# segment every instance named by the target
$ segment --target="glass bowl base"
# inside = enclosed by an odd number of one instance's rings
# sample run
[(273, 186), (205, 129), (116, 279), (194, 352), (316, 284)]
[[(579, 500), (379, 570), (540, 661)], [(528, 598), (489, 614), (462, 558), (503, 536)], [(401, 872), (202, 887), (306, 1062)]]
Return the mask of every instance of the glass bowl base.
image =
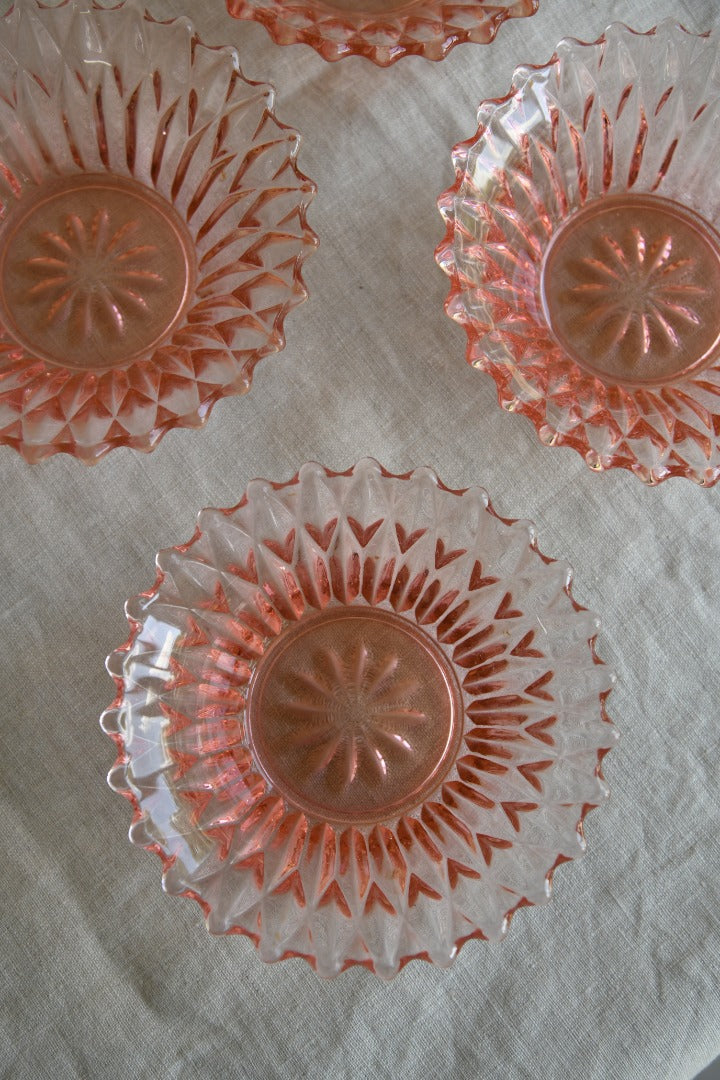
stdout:
[(250, 688), (247, 706), (248, 735), (258, 762), (268, 779), (293, 804), (310, 815), (329, 821), (363, 824), (390, 819), (418, 805), (441, 780), (455, 759), (462, 733), (463, 713), (459, 685), (446, 656), (423, 630), (392, 612), (374, 608), (339, 606), (310, 617), (286, 629), (259, 662)]
[(720, 351), (720, 237), (708, 223), (682, 204), (653, 195), (630, 193), (597, 199), (571, 217), (555, 235), (545, 255), (541, 275), (541, 295), (545, 318), (559, 344), (580, 367), (606, 381), (634, 385), (658, 385), (679, 378), (712, 362)]
[(188, 231), (173, 207), (149, 188), (132, 179), (108, 174), (91, 174), (51, 180), (20, 201), (0, 235), (0, 317), (11, 335), (31, 354), (51, 364), (80, 370), (101, 369), (128, 364), (147, 355), (177, 326), (192, 292), (195, 275), (195, 257)]

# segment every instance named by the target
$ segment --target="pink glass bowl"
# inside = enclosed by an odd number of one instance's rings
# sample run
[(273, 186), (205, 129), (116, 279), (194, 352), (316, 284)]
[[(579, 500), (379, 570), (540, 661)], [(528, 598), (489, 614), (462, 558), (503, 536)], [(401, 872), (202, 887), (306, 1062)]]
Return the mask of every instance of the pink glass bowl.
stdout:
[(190, 543), (160, 552), (156, 584), (126, 605), (131, 637), (107, 660), (118, 694), (101, 722), (119, 750), (108, 783), (131, 801), (134, 812), (129, 838), (162, 858), (164, 890), (199, 901), (212, 933), (250, 936), (265, 962), (303, 956), (324, 977), (358, 964), (387, 979), (414, 957), (447, 967), (468, 938), (502, 939), (515, 909), (548, 901), (553, 870), (584, 851), (583, 818), (607, 796), (600, 763), (616, 737), (604, 707), (613, 680), (594, 652), (598, 619), (572, 600), (569, 567), (539, 554), (532, 524), (498, 518), (483, 490), (449, 491), (428, 468), (398, 477), (368, 459), (341, 475), (309, 463), (286, 485), (254, 480), (236, 508), (203, 510)]
[(539, 0), (463, 0), (446, 4), (440, 0), (291, 0), (227, 0), (228, 11), (234, 18), (254, 20), (264, 25), (275, 42), (282, 45), (301, 43), (309, 44), (327, 61), (336, 61), (350, 55), (362, 56), (383, 67), (388, 66), (404, 56), (416, 55), (437, 61), (443, 59), (454, 46), (463, 42), (490, 43), (505, 20), (532, 15), (537, 9)]
[(435, 256), (452, 281), (446, 311), (467, 330), (467, 361), (494, 378), (502, 408), (528, 416), (544, 444), (572, 446), (594, 470), (625, 467), (651, 485), (672, 476), (686, 476), (700, 484), (713, 485), (720, 475), (720, 187), (715, 163), (720, 145), (720, 69), (717, 63), (719, 34), (694, 35), (670, 21), (643, 35), (616, 23), (594, 44), (563, 40), (549, 65), (517, 69), (509, 96), (480, 105), (478, 134), (454, 149), (457, 183), (438, 200), (448, 230)]
[(272, 88), (243, 79), (233, 49), (203, 46), (186, 18), (160, 24), (133, 3), (109, 10), (74, 0), (49, 8), (23, 0), (0, 23), (0, 402), (0, 442), (12, 445), (31, 463), (63, 451), (91, 464), (118, 445), (149, 451), (172, 426), (201, 426), (218, 398), (248, 391), (256, 362), (283, 347), (283, 322), (288, 311), (305, 297), (300, 265), (316, 241), (304, 218), (315, 188), (295, 167), (298, 135), (275, 120)]

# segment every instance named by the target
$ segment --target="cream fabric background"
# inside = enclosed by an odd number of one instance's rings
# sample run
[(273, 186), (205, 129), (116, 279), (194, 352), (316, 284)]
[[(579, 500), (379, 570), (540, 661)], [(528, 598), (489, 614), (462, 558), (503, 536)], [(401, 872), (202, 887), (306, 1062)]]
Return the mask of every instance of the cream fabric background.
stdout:
[[(356, 58), (329, 66), (307, 47), (276, 48), (261, 27), (228, 19), (221, 0), (155, 0), (148, 5), (160, 16), (187, 12), (207, 42), (236, 44), (246, 76), (276, 83), (278, 116), (304, 133), (299, 166), (319, 184), (310, 219), (322, 241), (305, 272), (311, 298), (288, 318), (286, 351), (260, 364), (250, 395), (220, 402), (203, 432), (173, 431), (149, 457), (117, 450), (92, 470), (64, 457), (30, 468), (10, 449), (1, 447), (0, 740), (0, 1075), (15, 1077), (310, 1077), (628, 1078), (690, 1078), (720, 1052), (720, 833), (718, 829), (720, 493), (675, 480), (649, 491), (624, 471), (594, 476), (573, 451), (542, 449), (528, 423), (497, 408), (492, 380), (465, 366), (463, 333), (442, 312), (447, 283), (432, 257), (443, 230), (434, 200), (451, 181), (450, 147), (473, 132), (478, 100), (505, 92), (518, 62), (546, 62), (562, 35), (595, 38), (613, 18), (643, 29), (671, 13), (696, 30), (720, 18), (716, 0), (544, 0), (536, 17), (505, 25), (492, 47), (461, 45), (441, 65), (410, 58), (385, 71)], [(576, 569), (576, 597), (604, 618), (599, 652), (620, 676), (610, 711), (625, 736), (606, 764), (612, 800), (587, 820), (588, 857), (559, 871), (551, 905), (519, 913), (503, 946), (469, 943), (449, 973), (415, 962), (387, 986), (358, 969), (325, 984), (300, 960), (266, 968), (246, 939), (210, 939), (196, 904), (161, 894), (159, 861), (127, 843), (130, 808), (104, 785), (115, 752), (96, 721), (113, 692), (103, 657), (127, 637), (122, 602), (152, 582), (155, 550), (189, 538), (200, 506), (233, 504), (253, 476), (288, 479), (307, 458), (341, 469), (369, 452), (395, 472), (430, 463), (450, 486), (485, 485), (502, 515), (535, 519), (544, 551), (569, 559)]]

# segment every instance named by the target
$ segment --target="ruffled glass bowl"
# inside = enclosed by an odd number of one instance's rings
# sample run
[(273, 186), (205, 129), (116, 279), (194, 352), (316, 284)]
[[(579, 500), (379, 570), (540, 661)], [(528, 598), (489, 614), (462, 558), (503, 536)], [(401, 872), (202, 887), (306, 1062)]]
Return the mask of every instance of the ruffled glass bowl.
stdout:
[(436, 0), (298, 0), (227, 0), (228, 11), (234, 18), (255, 20), (265, 26), (275, 42), (282, 45), (301, 43), (310, 44), (325, 60), (334, 61), (353, 55), (365, 57), (380, 66), (388, 66), (404, 56), (417, 55), (432, 60), (441, 60), (456, 45), (463, 42), (490, 43), (505, 20), (532, 15), (537, 9), (539, 0), (463, 0), (447, 3)]
[(249, 935), (267, 962), (300, 955), (327, 977), (357, 963), (388, 978), (414, 957), (447, 966), (468, 938), (501, 939), (516, 908), (548, 901), (553, 870), (584, 851), (582, 818), (607, 795), (599, 763), (616, 738), (603, 705), (613, 680), (593, 651), (598, 620), (571, 598), (569, 567), (539, 554), (532, 524), (499, 519), (483, 490), (449, 491), (428, 468), (395, 477), (367, 459), (342, 475), (310, 463), (288, 484), (253, 481), (236, 508), (203, 510), (191, 542), (159, 553), (156, 585), (127, 604), (131, 636), (107, 661), (118, 695), (101, 722), (119, 750), (109, 781), (135, 808), (130, 839), (162, 857), (164, 889), (199, 901), (211, 932)]
[(0, 23), (0, 442), (12, 445), (30, 462), (64, 451), (90, 463), (121, 444), (147, 451), (173, 426), (200, 426), (219, 397), (247, 392), (256, 362), (282, 347), (284, 315), (305, 297), (299, 267), (316, 240), (304, 217), (315, 187), (295, 168), (298, 136), (274, 119), (272, 88), (243, 79), (233, 49), (204, 47), (185, 18), (159, 24), (133, 3), (107, 10), (74, 0), (49, 9), (23, 0)]
[(467, 330), (469, 363), (493, 376), (502, 407), (529, 417), (545, 444), (573, 446), (594, 470), (625, 467), (650, 484), (680, 475), (712, 485), (720, 475), (720, 185), (716, 161), (720, 147), (720, 34), (693, 35), (671, 21), (643, 35), (617, 23), (592, 45), (566, 39), (548, 66), (517, 69), (509, 96), (480, 105), (478, 134), (455, 148), (456, 183), (438, 203), (448, 229), (436, 257), (452, 282), (446, 311)]

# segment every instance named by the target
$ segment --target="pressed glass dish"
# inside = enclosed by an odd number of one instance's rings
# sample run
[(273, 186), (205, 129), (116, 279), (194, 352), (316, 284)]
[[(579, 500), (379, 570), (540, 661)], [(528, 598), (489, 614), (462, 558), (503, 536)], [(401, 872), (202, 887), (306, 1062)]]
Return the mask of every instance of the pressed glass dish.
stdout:
[(719, 33), (696, 35), (667, 21), (644, 35), (616, 23), (595, 43), (564, 40), (548, 65), (518, 68), (508, 97), (480, 105), (478, 133), (454, 149), (456, 184), (438, 200), (448, 230), (435, 255), (452, 281), (446, 311), (467, 330), (467, 361), (494, 377), (501, 406), (529, 417), (544, 444), (573, 446), (596, 471), (623, 466), (650, 484), (678, 475), (709, 486), (720, 477), (720, 183), (715, 163), (720, 143)]
[(607, 795), (600, 764), (616, 737), (604, 707), (613, 680), (593, 649), (599, 621), (571, 598), (569, 567), (539, 554), (532, 524), (498, 518), (483, 490), (449, 491), (429, 468), (396, 477), (369, 459), (341, 474), (310, 463), (285, 485), (253, 480), (236, 508), (203, 510), (191, 542), (159, 553), (156, 585), (127, 604), (130, 638), (107, 660), (118, 694), (101, 721), (119, 751), (108, 782), (133, 804), (131, 840), (161, 856), (165, 891), (198, 900), (212, 933), (250, 936), (265, 961), (303, 956), (325, 977), (358, 963), (387, 979), (414, 957), (447, 966), (468, 938), (502, 939), (515, 909), (548, 901), (554, 868), (584, 852), (583, 819)]
[(301, 43), (310, 44), (325, 60), (334, 61), (353, 55), (365, 57), (380, 66), (388, 66), (404, 56), (417, 55), (435, 61), (443, 59), (454, 46), (463, 42), (490, 43), (505, 20), (532, 15), (537, 9), (539, 0), (463, 0), (447, 3), (437, 0), (226, 0), (229, 13), (235, 18), (254, 20), (264, 25), (275, 42), (282, 45)]
[(272, 87), (244, 80), (233, 49), (203, 46), (186, 18), (159, 24), (134, 3), (107, 10), (74, 0), (49, 8), (23, 0), (0, 23), (0, 441), (13, 446), (30, 462), (63, 451), (91, 463), (117, 445), (148, 451), (170, 427), (202, 425), (218, 398), (248, 391), (256, 362), (282, 347), (285, 314), (305, 297), (300, 264), (316, 242), (304, 216), (315, 187), (295, 167), (298, 135), (275, 120)]

